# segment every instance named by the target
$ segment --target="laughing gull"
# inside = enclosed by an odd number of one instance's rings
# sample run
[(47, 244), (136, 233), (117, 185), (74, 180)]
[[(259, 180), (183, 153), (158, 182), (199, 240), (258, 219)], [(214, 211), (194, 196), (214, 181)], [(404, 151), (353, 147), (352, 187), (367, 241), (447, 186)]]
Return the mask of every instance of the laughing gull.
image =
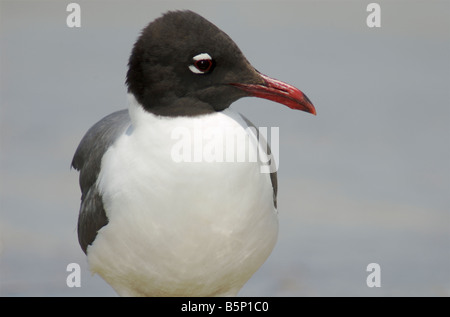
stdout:
[[(276, 202), (277, 186), (276, 170), (266, 174), (261, 170), (264, 160), (232, 160), (239, 152), (226, 153), (228, 160), (212, 160), (202, 156), (195, 158), (205, 141), (211, 141), (211, 134), (220, 134), (235, 141), (244, 135), (255, 141), (255, 132), (249, 120), (228, 108), (230, 104), (242, 97), (254, 96), (271, 100), (292, 108), (315, 114), (315, 109), (307, 97), (297, 88), (259, 73), (247, 60), (229, 36), (201, 16), (191, 11), (176, 11), (167, 13), (144, 28), (132, 50), (126, 80), (128, 88), (128, 109), (110, 114), (91, 127), (80, 142), (71, 165), (80, 172), (79, 179), (82, 195), (78, 223), (78, 237), (82, 250), (86, 253), (90, 270), (100, 275), (121, 296), (234, 296), (270, 255), (277, 239), (278, 223)], [(226, 151), (227, 142), (214, 143), (215, 152)], [(241, 149), (253, 153), (257, 150), (247, 142)], [(209, 133), (198, 141), (198, 135)]]

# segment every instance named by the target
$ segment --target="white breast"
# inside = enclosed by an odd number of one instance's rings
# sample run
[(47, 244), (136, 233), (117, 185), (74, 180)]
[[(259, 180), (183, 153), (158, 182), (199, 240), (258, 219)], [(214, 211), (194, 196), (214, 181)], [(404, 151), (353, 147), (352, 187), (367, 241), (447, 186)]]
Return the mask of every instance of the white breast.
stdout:
[[(94, 243), (88, 249), (88, 259), (92, 272), (101, 275), (120, 295), (169, 296), (196, 296), (235, 295), (243, 285), (268, 257), (276, 241), (278, 226), (276, 210), (273, 203), (273, 191), (269, 174), (261, 173), (259, 162), (209, 162), (186, 161), (187, 155), (180, 160), (180, 145), (180, 140), (174, 130), (193, 134), (213, 128), (214, 133), (221, 130), (226, 137), (238, 138), (249, 134), (241, 117), (230, 110), (194, 118), (161, 118), (147, 112), (132, 98), (130, 105), (131, 126), (104, 155), (97, 184), (103, 197), (103, 202), (109, 223), (100, 230)], [(256, 150), (247, 144), (246, 150), (250, 153)], [(203, 139), (203, 145), (208, 150), (208, 140)]]

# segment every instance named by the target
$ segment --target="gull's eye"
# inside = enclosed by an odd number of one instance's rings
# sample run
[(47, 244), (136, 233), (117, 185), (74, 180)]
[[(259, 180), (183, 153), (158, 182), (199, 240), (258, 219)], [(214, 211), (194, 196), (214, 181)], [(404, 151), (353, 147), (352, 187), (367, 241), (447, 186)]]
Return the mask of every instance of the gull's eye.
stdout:
[(198, 70), (204, 73), (210, 70), (212, 66), (212, 61), (208, 59), (204, 59), (195, 62), (194, 65)]
[(189, 67), (189, 68), (193, 73), (198, 74), (204, 74), (208, 73), (212, 71), (214, 66), (214, 62), (210, 55), (206, 53), (202, 53), (197, 55), (192, 58), (192, 63)]

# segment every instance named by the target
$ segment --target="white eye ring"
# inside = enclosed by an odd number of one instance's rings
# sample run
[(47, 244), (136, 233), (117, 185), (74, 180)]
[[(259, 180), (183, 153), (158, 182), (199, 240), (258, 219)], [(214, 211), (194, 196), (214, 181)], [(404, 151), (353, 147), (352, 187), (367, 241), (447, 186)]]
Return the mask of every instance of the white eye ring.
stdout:
[(195, 63), (199, 61), (207, 60), (212, 61), (212, 57), (207, 53), (201, 53), (193, 57), (193, 64), (190, 65), (189, 68), (193, 73), (198, 74), (203, 74), (207, 73), (210, 69), (209, 68), (205, 71), (203, 71), (195, 66)]

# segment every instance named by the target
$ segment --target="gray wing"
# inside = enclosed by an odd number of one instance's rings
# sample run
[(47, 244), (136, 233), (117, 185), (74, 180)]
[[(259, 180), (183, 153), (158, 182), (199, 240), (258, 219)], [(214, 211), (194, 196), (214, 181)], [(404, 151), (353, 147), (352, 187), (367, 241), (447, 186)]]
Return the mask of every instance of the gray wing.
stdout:
[(102, 157), (106, 151), (114, 142), (130, 125), (130, 119), (128, 110), (122, 110), (113, 113), (105, 117), (90, 128), (81, 141), (74, 155), (71, 166), (80, 172), (79, 178), (79, 182), (82, 194), (77, 228), (79, 243), (85, 254), (88, 246), (93, 243), (99, 230), (109, 222), (104, 209), (101, 195), (98, 190), (96, 183), (100, 170)]
[[(249, 127), (252, 127), (256, 129), (257, 135), (259, 142), (265, 142), (263, 143), (262, 143), (263, 149), (267, 149), (267, 155), (271, 155), (271, 151), (270, 147), (267, 143), (267, 142), (263, 137), (259, 135), (259, 131), (253, 123), (243, 115), (239, 113), (240, 116), (242, 117)], [(277, 178), (277, 173), (276, 171), (272, 173), (270, 173), (270, 176), (273, 189), (273, 202), (276, 209), (277, 207), (277, 193), (278, 189)], [(274, 160), (273, 156), (270, 160)]]

